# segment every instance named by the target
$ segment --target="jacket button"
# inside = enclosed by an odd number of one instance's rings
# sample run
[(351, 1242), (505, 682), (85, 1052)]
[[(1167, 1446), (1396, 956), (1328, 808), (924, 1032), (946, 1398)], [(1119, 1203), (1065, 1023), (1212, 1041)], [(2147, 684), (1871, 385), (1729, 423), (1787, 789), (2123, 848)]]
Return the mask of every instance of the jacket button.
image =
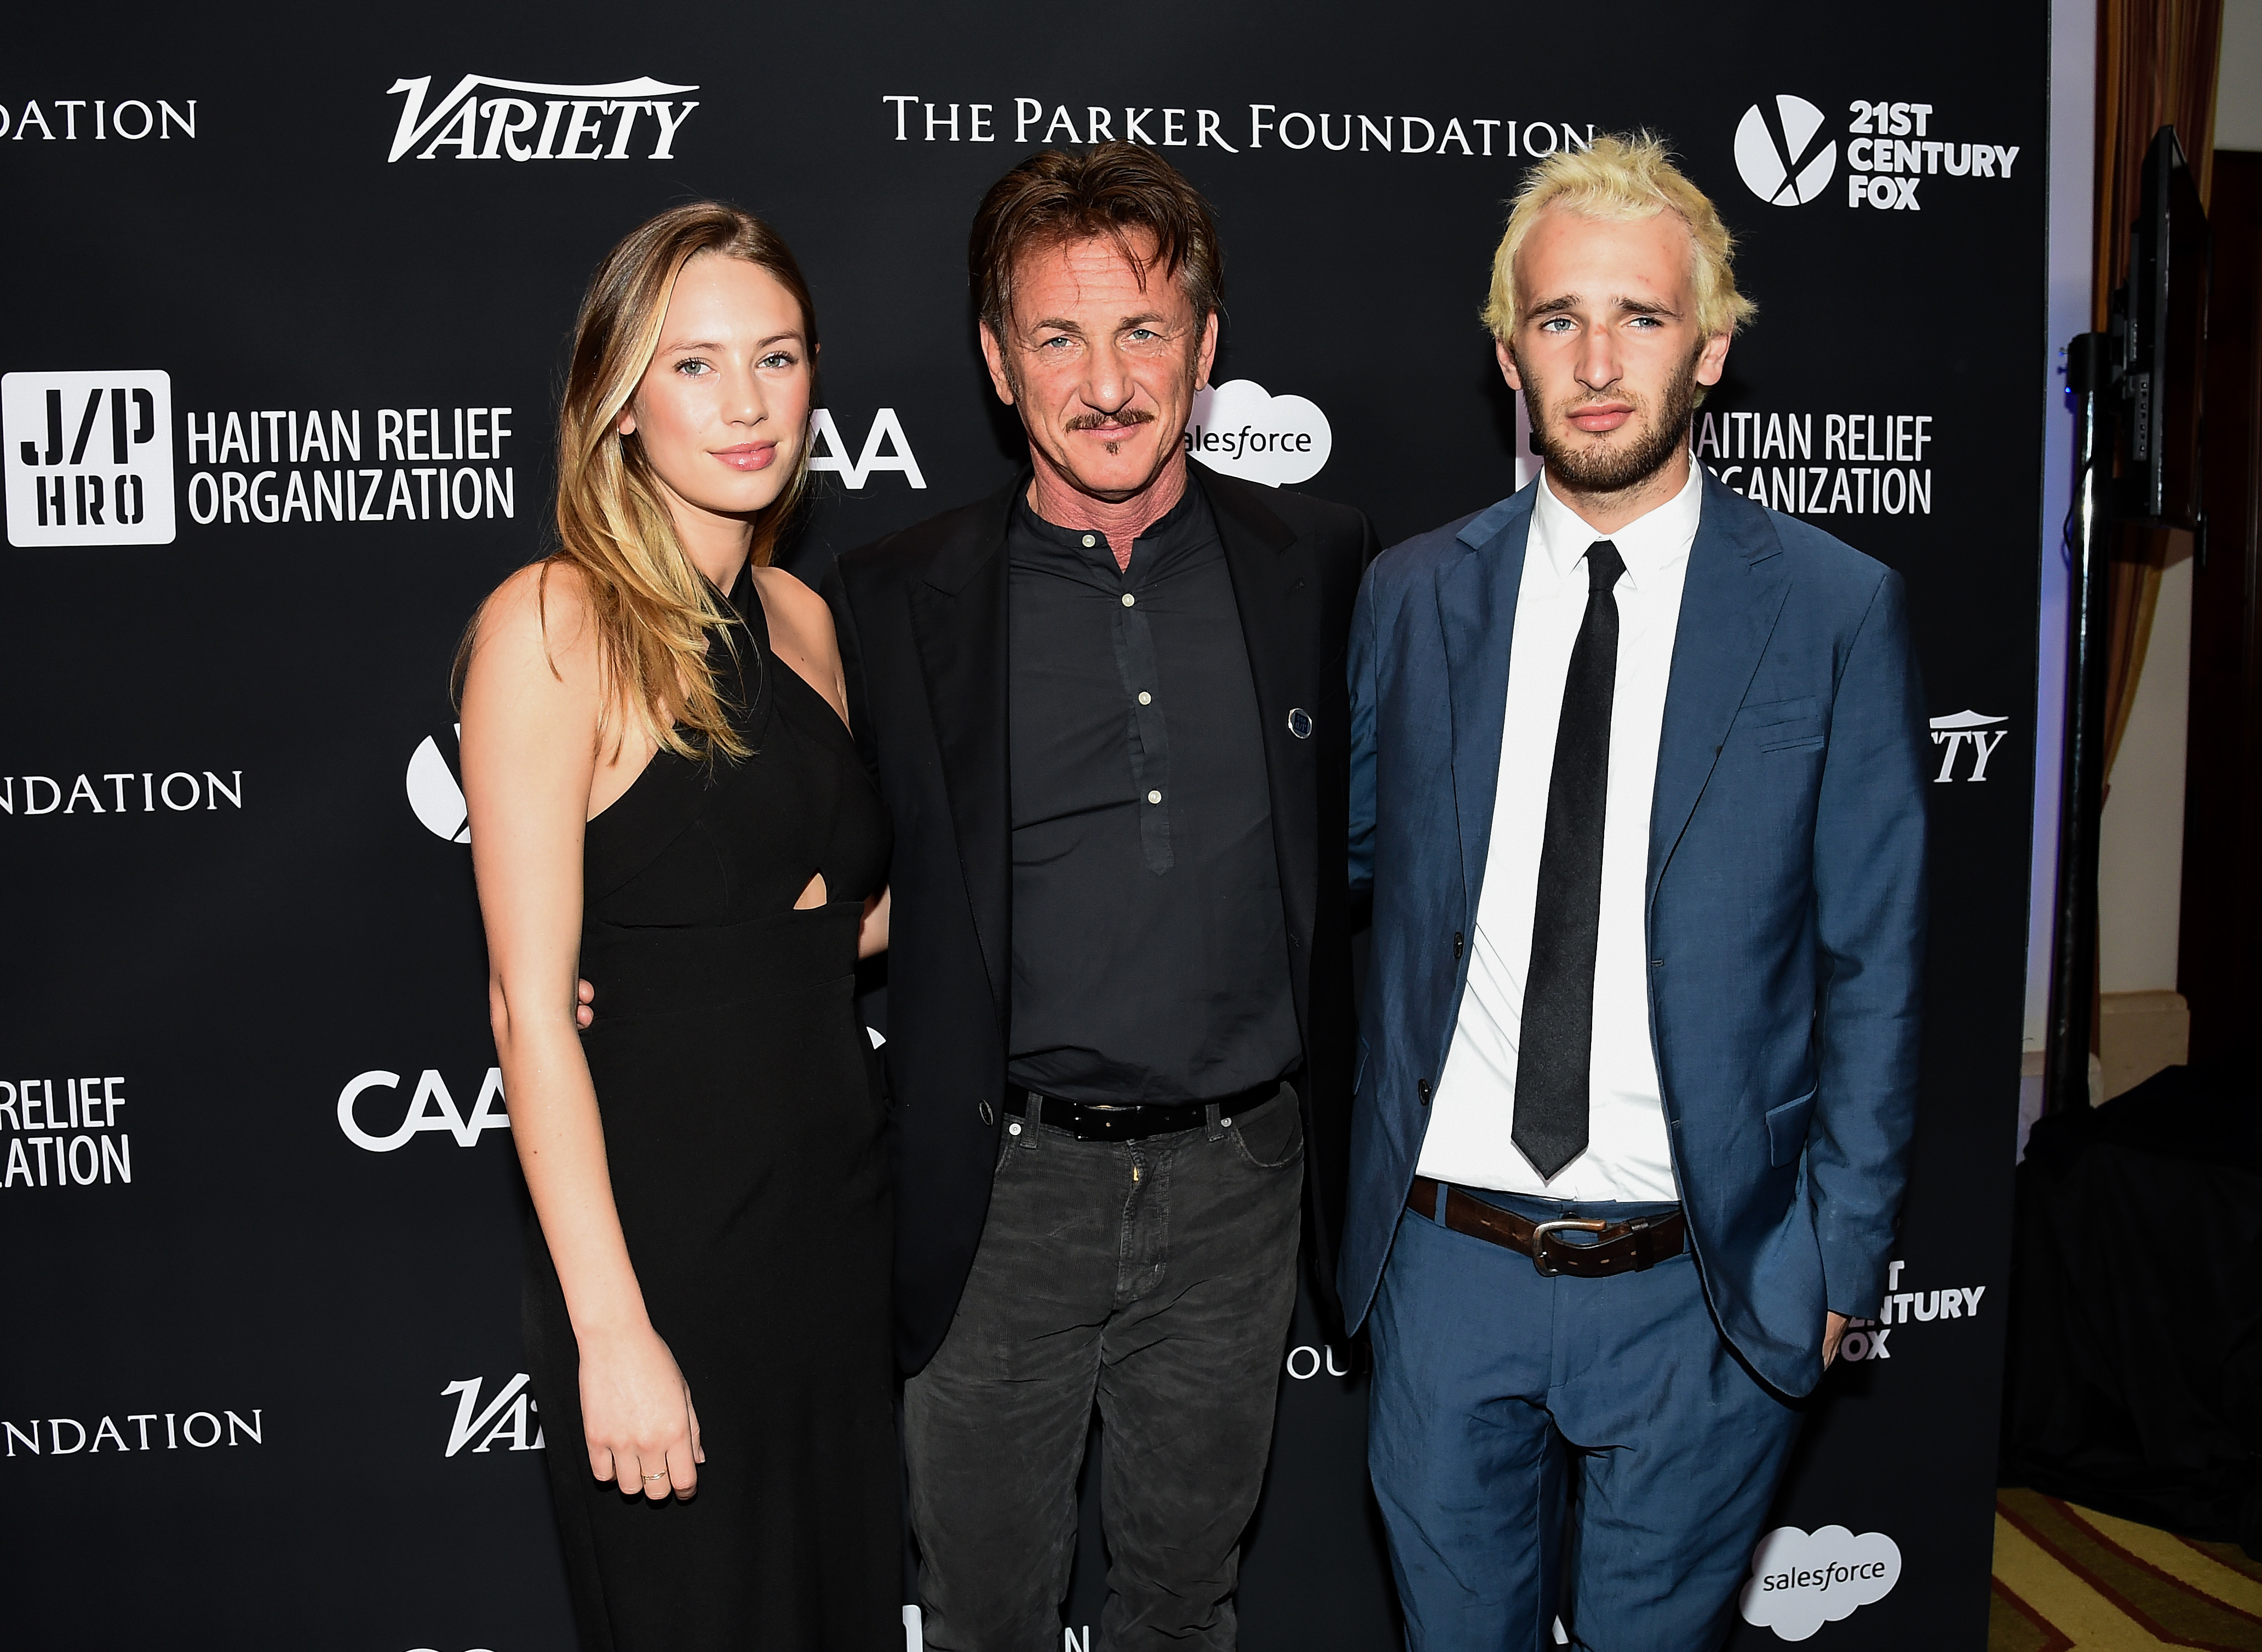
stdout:
[(977, 1103), (976, 1112), (981, 1124), (986, 1127), (995, 1125), (995, 1114), (990, 1103), (985, 1098)]
[(1427, 1079), (1417, 1081), (1417, 1094), (1422, 1105), (1426, 1106), (1430, 1104), (1431, 1098), (1431, 1086)]
[(1462, 957), (1464, 950), (1464, 933), (1456, 931), (1453, 937), (1453, 956), (1457, 961)]

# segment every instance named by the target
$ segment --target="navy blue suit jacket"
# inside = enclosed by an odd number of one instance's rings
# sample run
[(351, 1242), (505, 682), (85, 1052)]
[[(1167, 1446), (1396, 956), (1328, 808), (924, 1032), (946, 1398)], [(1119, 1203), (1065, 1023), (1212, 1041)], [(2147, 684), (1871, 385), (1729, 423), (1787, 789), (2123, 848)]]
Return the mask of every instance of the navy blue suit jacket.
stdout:
[[(1905, 1178), (1916, 1095), (1927, 855), (1921, 697), (1898, 575), (1811, 526), (1754, 504), (1707, 476), (1681, 607), (1657, 766), (1646, 889), (1652, 1035), (1675, 1172), (1703, 1278), (1718, 1325), (1750, 1367), (1781, 1392), (1802, 1396), (1819, 1380), (1825, 1311), (1875, 1315)], [(1350, 1200), (1338, 1281), (1353, 1327), (1370, 1306), (1422, 1149), (1429, 1103), (1456, 1026), (1491, 836), (1513, 625), (1533, 502), (1530, 485), (1502, 504), (1387, 550), (1364, 580), (1351, 636), (1352, 882), (1373, 887), (1372, 949), (1356, 1071)]]

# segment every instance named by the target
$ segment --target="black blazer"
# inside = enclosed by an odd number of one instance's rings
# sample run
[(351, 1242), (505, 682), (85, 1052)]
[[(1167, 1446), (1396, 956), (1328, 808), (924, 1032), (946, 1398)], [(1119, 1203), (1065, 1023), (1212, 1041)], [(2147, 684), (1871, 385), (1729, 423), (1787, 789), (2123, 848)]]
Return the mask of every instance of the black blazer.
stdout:
[[(898, 1360), (911, 1373), (931, 1358), (951, 1323), (983, 1225), (1005, 1117), (1011, 968), (1006, 527), (1027, 472), (1001, 492), (845, 555), (839, 564), (846, 598), (842, 646), (854, 734), (890, 808), (895, 826), (886, 1063), (892, 1100), (896, 1228), (895, 1302)], [(1347, 876), (1349, 709), (1344, 651), (1362, 571), (1380, 549), (1372, 528), (1357, 510), (1215, 475), (1195, 464), (1190, 478), (1212, 504), (1239, 607), (1260, 713), (1297, 1016), (1304, 1039), (1308, 1218), (1320, 1263), (1315, 1278), (1329, 1282), (1344, 1208), (1353, 1039)], [(1291, 734), (1292, 708), (1310, 715), (1309, 737)]]

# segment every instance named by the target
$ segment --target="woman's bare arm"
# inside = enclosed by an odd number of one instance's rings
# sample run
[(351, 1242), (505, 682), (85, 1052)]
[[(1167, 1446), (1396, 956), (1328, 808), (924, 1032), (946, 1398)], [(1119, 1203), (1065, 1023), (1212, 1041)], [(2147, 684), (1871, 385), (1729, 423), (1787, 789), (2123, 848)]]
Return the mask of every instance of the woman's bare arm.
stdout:
[(594, 645), (584, 625), (575, 576), (553, 569), (540, 599), (547, 614), (547, 639), (537, 607), (537, 569), (525, 570), (505, 584), (484, 610), (465, 686), (461, 749), (473, 860), (490, 956), (490, 1012), (516, 1148), (564, 1292), (580, 1354), (582, 1417), (594, 1475), (656, 1498), (691, 1492), (701, 1455), (688, 1390), (666, 1345), (650, 1324), (612, 1196), (597, 1098), (574, 1026), (575, 984), (582, 916), (582, 843), (594, 801), (617, 795), (627, 781), (600, 757), (601, 684)]

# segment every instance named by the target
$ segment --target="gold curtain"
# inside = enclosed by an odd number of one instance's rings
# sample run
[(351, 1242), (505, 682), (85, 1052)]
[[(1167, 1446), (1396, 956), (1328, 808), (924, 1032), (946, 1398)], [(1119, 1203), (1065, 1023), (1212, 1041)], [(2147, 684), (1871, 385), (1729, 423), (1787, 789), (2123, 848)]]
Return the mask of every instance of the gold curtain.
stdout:
[[(2139, 207), (2142, 159), (2159, 126), (2172, 125), (2192, 165), (2202, 202), (2208, 197), (2223, 0), (2097, 0), (2099, 22), (2093, 325), (2105, 328), (2111, 291), (2124, 279), (2130, 226)], [(2108, 563), (2105, 771), (2108, 782), (2140, 679), (2171, 535), (2166, 530), (2117, 529)]]

